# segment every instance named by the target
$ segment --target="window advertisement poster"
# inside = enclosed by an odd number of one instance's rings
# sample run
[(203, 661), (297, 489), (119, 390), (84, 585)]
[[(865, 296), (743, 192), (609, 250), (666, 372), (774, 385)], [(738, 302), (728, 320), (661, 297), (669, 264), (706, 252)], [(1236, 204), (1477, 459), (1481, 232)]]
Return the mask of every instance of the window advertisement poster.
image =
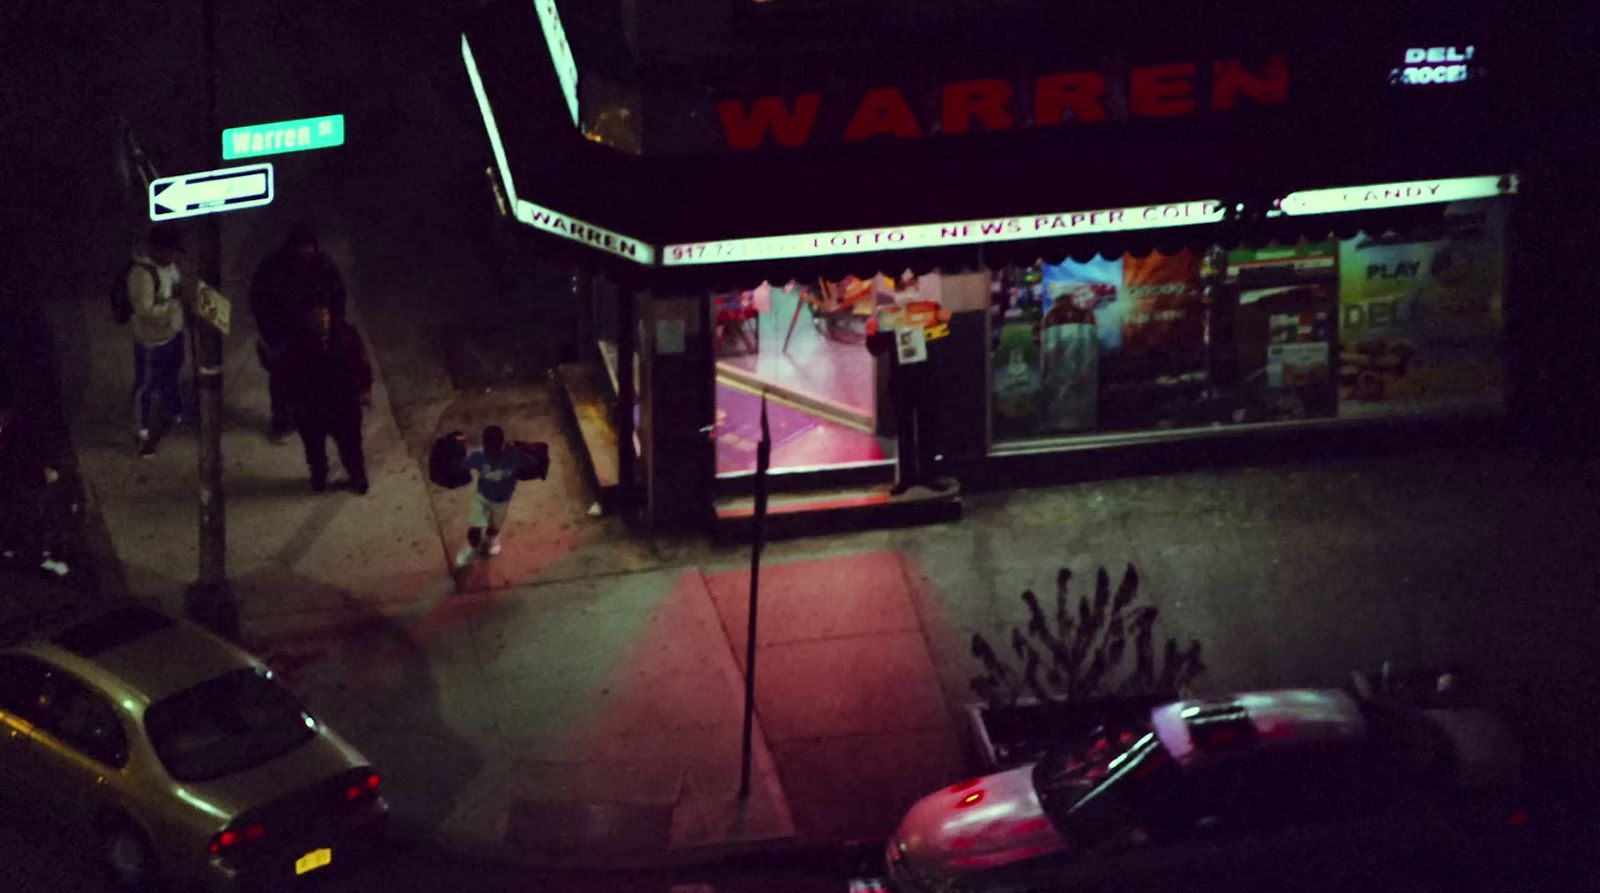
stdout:
[(1038, 328), (1043, 311), (1044, 291), (1041, 270), (1035, 266), (1007, 268), (994, 273), (991, 295), (992, 335), (992, 410), (993, 433), (997, 439), (1018, 439), (1036, 435), (1039, 430), (1039, 405), (1042, 385)]
[(994, 357), (993, 376), (994, 400), (994, 434), (1001, 439), (1031, 436), (1039, 431), (1039, 402), (1041, 390), (1040, 353), (1033, 322), (1011, 320), (1004, 323), (1000, 332), (999, 345)]
[(1338, 416), (1345, 418), (1502, 409), (1504, 392), (1503, 345), (1503, 208), (1497, 199), (1439, 205), (1440, 218), (1425, 231), (1411, 230), (1402, 236), (1361, 234), (1339, 246)]
[(1120, 344), (1122, 332), (1117, 304), (1122, 278), (1122, 258), (1097, 258), (1087, 262), (1068, 261), (1042, 265), (1044, 295), (1040, 331), (1040, 370), (1041, 384), (1040, 431), (1050, 433), (1091, 430), (1097, 426), (1099, 395), (1099, 356), (1104, 342), (1114, 349)]
[(1206, 345), (1206, 308), (1199, 253), (1186, 249), (1168, 256), (1155, 251), (1144, 257), (1125, 255), (1122, 259), (1123, 277), (1118, 299), (1107, 307), (1105, 325), (1120, 323), (1121, 341), (1115, 348), (1108, 348), (1109, 339), (1102, 340), (1099, 373), (1101, 384), (1100, 420), (1102, 429), (1132, 429), (1165, 428), (1183, 424), (1203, 398), (1208, 381)]
[(1227, 258), (1227, 279), (1238, 299), (1232, 330), (1237, 362), (1237, 393), (1241, 399), (1234, 420), (1240, 422), (1275, 421), (1333, 417), (1337, 411), (1337, 395), (1333, 374), (1338, 308), (1338, 243), (1331, 241), (1229, 251)]

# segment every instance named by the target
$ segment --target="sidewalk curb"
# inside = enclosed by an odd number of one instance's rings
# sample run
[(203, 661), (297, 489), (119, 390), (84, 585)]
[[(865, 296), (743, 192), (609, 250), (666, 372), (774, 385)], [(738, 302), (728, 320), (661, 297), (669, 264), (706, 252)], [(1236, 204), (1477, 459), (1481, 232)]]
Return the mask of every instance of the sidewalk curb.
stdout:
[(793, 838), (681, 847), (668, 850), (634, 853), (576, 853), (569, 855), (545, 854), (503, 846), (494, 846), (452, 835), (435, 833), (400, 823), (391, 822), (391, 843), (429, 841), (452, 853), (502, 865), (561, 870), (574, 870), (613, 873), (710, 867), (738, 860), (779, 858), (812, 861), (843, 861), (853, 858), (861, 859), (879, 852), (884, 844), (881, 840), (857, 840), (809, 841)]

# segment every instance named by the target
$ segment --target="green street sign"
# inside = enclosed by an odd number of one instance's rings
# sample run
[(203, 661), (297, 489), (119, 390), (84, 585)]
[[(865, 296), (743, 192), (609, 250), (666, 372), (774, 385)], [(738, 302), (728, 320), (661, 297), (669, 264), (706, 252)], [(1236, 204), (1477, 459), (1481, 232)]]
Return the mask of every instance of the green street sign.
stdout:
[(340, 114), (225, 129), (222, 135), (223, 159), (229, 160), (339, 146), (344, 143), (344, 116)]

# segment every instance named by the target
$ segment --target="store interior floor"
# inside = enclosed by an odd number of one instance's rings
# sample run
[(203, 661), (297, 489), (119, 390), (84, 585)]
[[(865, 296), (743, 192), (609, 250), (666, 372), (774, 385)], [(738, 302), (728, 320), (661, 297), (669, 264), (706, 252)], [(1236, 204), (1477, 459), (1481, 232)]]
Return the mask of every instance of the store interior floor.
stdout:
[[(874, 360), (859, 338), (848, 340), (825, 335), (802, 304), (799, 288), (771, 287), (766, 300), (756, 302), (761, 311), (750, 326), (760, 331), (725, 332), (717, 361), (718, 474), (754, 471), (760, 432), (761, 393), (767, 392), (773, 469), (828, 466), (884, 460), (893, 456), (892, 441), (875, 436)], [(783, 346), (793, 320), (793, 332), (786, 351)]]

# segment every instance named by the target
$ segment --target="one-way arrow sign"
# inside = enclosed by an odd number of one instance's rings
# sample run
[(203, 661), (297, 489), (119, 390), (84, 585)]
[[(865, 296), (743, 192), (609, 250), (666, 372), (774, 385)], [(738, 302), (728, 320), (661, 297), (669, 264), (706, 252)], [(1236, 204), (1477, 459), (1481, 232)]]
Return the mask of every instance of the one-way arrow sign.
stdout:
[(149, 215), (152, 222), (235, 210), (269, 204), (274, 198), (273, 165), (268, 162), (244, 166), (156, 179), (149, 184)]

